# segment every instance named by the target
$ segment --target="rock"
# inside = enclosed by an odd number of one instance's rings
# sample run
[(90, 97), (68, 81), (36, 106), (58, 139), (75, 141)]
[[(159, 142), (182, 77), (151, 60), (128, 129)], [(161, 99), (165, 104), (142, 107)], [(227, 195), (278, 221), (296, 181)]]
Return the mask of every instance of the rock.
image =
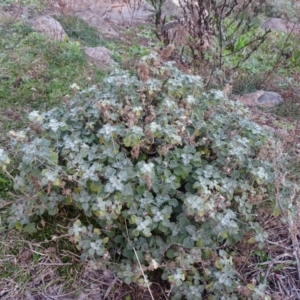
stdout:
[(107, 48), (103, 47), (85, 47), (84, 50), (89, 60), (96, 65), (102, 70), (104, 71), (108, 71), (110, 68), (115, 66), (116, 64), (116, 62), (112, 59), (110, 55), (110, 51)]
[(10, 117), (14, 115), (14, 111), (11, 109), (9, 108), (5, 110), (5, 115), (9, 116)]
[(59, 13), (69, 15), (73, 15), (80, 12), (91, 11), (91, 12), (100, 13), (99, 16), (101, 18), (103, 14), (112, 3), (112, 1), (110, 0), (79, 0), (81, 1), (75, 0), (53, 0), (50, 4), (50, 9), (56, 13), (56, 14)]
[(261, 27), (265, 29), (271, 29), (276, 31), (291, 32), (291, 31), (294, 33), (300, 33), (300, 24), (290, 22), (280, 18), (271, 18), (261, 24)]
[(85, 11), (87, 12), (80, 12), (76, 14), (77, 17), (82, 19), (83, 20), (92, 27), (94, 27), (96, 30), (104, 35), (109, 38), (119, 38), (119, 33), (112, 27), (110, 23), (105, 20), (98, 15), (93, 12)]
[(236, 101), (237, 100), (249, 106), (270, 107), (274, 107), (279, 105), (283, 103), (283, 99), (282, 98), (278, 93), (259, 90), (255, 92), (236, 97)]
[(272, 107), (277, 106), (283, 103), (283, 99), (282, 98), (278, 93), (272, 92), (266, 92), (258, 98), (257, 101), (258, 106), (267, 107)]
[[(186, 7), (187, 5), (187, 1), (185, 0), (166, 0), (162, 6), (161, 9), (161, 17), (164, 18), (165, 16), (183, 18), (184, 16), (182, 7)], [(197, 8), (198, 4), (197, 0), (193, 0), (188, 3), (192, 3), (195, 8), (196, 6)], [(190, 9), (187, 9), (187, 12), (191, 12)]]
[(116, 25), (122, 25), (118, 28), (123, 29), (124, 24), (128, 25), (137, 24), (144, 24), (148, 22), (149, 18), (154, 12), (154, 8), (144, 0), (130, 0), (126, 1), (114, 0), (60, 0), (53, 0), (51, 3), (51, 10), (62, 15), (72, 15), (82, 19), (99, 32), (110, 38), (119, 38), (120, 36)]
[(104, 1), (104, 0), (97, 1), (93, 0), (83, 0), (79, 1), (69, 0), (53, 0), (51, 4), (51, 9), (54, 13), (58, 14), (75, 16), (83, 20), (92, 27), (96, 29), (100, 33), (110, 38), (117, 38), (120, 36), (111, 25), (111, 24), (104, 19), (107, 13), (111, 9), (112, 1), (108, 0)]
[(151, 18), (155, 10), (152, 5), (151, 5), (144, 0), (138, 0), (140, 1), (133, 0), (129, 0), (127, 3), (119, 1), (119, 4), (113, 4), (107, 12), (105, 16), (105, 20), (111, 21), (113, 22), (122, 23), (126, 25), (138, 24), (142, 24), (151, 21)]
[(173, 29), (179, 26), (180, 24), (181, 23), (177, 20), (173, 20), (171, 21), (170, 21), (164, 24), (162, 30), (163, 31), (165, 32)]
[(53, 39), (60, 41), (64, 38), (68, 38), (65, 32), (60, 23), (50, 16), (41, 16), (37, 18), (36, 18), (33, 23), (33, 28), (37, 31), (41, 33), (41, 34)]
[(172, 16), (179, 17), (179, 18), (183, 17), (182, 9), (180, 5), (180, 0), (166, 0), (162, 6), (161, 9), (161, 17), (163, 18), (166, 16)]

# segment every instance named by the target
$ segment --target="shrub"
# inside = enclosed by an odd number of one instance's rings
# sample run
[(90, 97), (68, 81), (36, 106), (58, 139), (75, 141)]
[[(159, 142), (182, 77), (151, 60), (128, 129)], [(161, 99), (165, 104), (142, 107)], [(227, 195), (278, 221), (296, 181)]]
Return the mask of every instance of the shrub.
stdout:
[(204, 62), (209, 63), (210, 68), (217, 72), (223, 68), (230, 69), (237, 69), (254, 54), (261, 45), (265, 42), (270, 30), (260, 30), (259, 25), (260, 21), (257, 14), (262, 11), (264, 7), (264, 1), (258, 0), (254, 1), (250, 0), (241, 1), (231, 0), (182, 0), (178, 1), (179, 8), (177, 14), (172, 22), (167, 22), (167, 18), (162, 13), (162, 1), (150, 0), (155, 9), (155, 21), (157, 29), (157, 36), (161, 38), (166, 45), (173, 43), (179, 45), (183, 45), (181, 51), (181, 59), (185, 61), (190, 61), (196, 67), (195, 70), (199, 67), (199, 62)]
[[(88, 259), (99, 267), (111, 269), (127, 283), (136, 282), (148, 285), (152, 277), (158, 276), (169, 282), (173, 299), (200, 299), (201, 295), (210, 295), (211, 299), (236, 299), (241, 286), (234, 270), (230, 247), (250, 234), (249, 243), (263, 243), (265, 236), (255, 219), (255, 210), (261, 203), (251, 204), (251, 197), (264, 195), (266, 186), (272, 182), (272, 165), (261, 155), (260, 150), (269, 139), (264, 131), (246, 118), (246, 111), (241, 104), (225, 99), (220, 91), (204, 92), (201, 77), (181, 73), (172, 63), (160, 64), (151, 54), (140, 64), (139, 76), (143, 81), (125, 71), (117, 70), (104, 80), (99, 88), (94, 87), (78, 94), (73, 100), (42, 114), (34, 111), (29, 114), (30, 127), (22, 132), (10, 132), (14, 154), (20, 158), (19, 173), (14, 179), (14, 188), (24, 194), (23, 199), (12, 206), (9, 224), (18, 228), (33, 221), (33, 217), (47, 213), (54, 216), (65, 210), (77, 210), (82, 213), (69, 230), (69, 234), (82, 252), (82, 259)], [(5, 153), (0, 152), (0, 161), (4, 171), (9, 161)], [(252, 286), (262, 296), (261, 287)]]

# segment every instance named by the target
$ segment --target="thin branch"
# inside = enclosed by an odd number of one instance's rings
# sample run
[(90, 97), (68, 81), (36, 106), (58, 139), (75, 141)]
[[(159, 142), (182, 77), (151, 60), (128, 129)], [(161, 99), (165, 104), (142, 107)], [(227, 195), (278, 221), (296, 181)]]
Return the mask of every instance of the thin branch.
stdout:
[(123, 234), (126, 239), (132, 248), (134, 252), (136, 257), (141, 271), (144, 278), (145, 283), (147, 286), (147, 288), (150, 294), (152, 300), (154, 300), (153, 294), (152, 294), (149, 283), (148, 284), (148, 280), (145, 274), (141, 264), (138, 256), (136, 251), (131, 242), (129, 238), (129, 234), (126, 219), (125, 222), (127, 236), (126, 236)]

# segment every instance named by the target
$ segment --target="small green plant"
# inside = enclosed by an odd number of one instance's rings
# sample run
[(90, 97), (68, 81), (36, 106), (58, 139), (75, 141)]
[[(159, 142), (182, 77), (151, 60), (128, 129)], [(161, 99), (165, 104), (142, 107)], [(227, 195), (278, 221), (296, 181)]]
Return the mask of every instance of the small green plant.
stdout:
[(2, 173), (0, 171), (0, 198), (7, 197), (7, 194), (8, 192), (11, 188), (11, 183), (8, 177)]
[[(33, 218), (46, 213), (54, 217), (64, 210), (76, 209), (81, 214), (69, 229), (70, 236), (82, 254), (82, 260), (88, 259), (99, 267), (111, 269), (127, 283), (136, 282), (149, 287), (151, 275), (158, 274), (170, 284), (172, 299), (200, 299), (202, 295), (210, 295), (211, 299), (236, 299), (241, 285), (234, 269), (230, 249), (235, 243), (243, 240), (245, 234), (253, 234), (248, 243), (256, 243), (262, 248), (266, 235), (256, 221), (254, 211), (260, 204), (251, 204), (250, 197), (264, 194), (267, 185), (271, 185), (273, 178), (272, 164), (260, 156), (260, 150), (269, 139), (261, 127), (247, 120), (243, 106), (227, 100), (220, 91), (204, 92), (201, 77), (183, 74), (170, 63), (161, 64), (153, 54), (145, 57), (139, 68), (139, 79), (125, 71), (117, 70), (104, 79), (100, 89), (94, 87), (78, 94), (72, 101), (41, 114), (36, 111), (29, 113), (30, 128), (20, 132), (11, 131), (11, 148), (19, 159), (19, 174), (14, 177), (14, 188), (24, 195), (21, 200), (12, 205), (9, 226), (19, 228), (33, 223)], [(6, 152), (0, 152), (0, 166), (5, 169), (9, 162)], [(264, 295), (262, 286), (253, 286), (253, 294)], [(143, 71), (149, 78), (140, 76)]]

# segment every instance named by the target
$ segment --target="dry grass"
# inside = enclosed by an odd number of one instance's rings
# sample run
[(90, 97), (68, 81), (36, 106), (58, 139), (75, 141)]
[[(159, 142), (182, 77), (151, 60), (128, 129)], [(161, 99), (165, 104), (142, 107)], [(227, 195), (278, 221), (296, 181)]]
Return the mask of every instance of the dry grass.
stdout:
[[(293, 244), (294, 244), (289, 225), (283, 222), (280, 217), (274, 217), (271, 211), (261, 210), (259, 214), (260, 223), (264, 226), (264, 230), (268, 233), (268, 237), (264, 244), (264, 248), (260, 249), (257, 245), (251, 245), (244, 243), (237, 245), (234, 249), (237, 254), (234, 259), (234, 265), (245, 287), (250, 284), (255, 284), (262, 283), (267, 285), (266, 292), (270, 295), (272, 299), (280, 300), (291, 299), (295, 300), (300, 298), (300, 286), (299, 273), (297, 261), (297, 254), (294, 249)], [(299, 231), (299, 226), (296, 230)]]
[(87, 299), (109, 299), (113, 300), (130, 299), (141, 299), (145, 300), (149, 299), (167, 299), (160, 284), (152, 284), (150, 290), (133, 284), (127, 285), (118, 279), (112, 272), (99, 268), (95, 268), (95, 264), (82, 263), (78, 254), (71, 251), (60, 249), (58, 240), (54, 241), (35, 242), (33, 238), (21, 236), (25, 234), (13, 230), (9, 230), (1, 237), (0, 244), (0, 298), (3, 299), (39, 300), (50, 299), (72, 300), (76, 299), (80, 300)]

